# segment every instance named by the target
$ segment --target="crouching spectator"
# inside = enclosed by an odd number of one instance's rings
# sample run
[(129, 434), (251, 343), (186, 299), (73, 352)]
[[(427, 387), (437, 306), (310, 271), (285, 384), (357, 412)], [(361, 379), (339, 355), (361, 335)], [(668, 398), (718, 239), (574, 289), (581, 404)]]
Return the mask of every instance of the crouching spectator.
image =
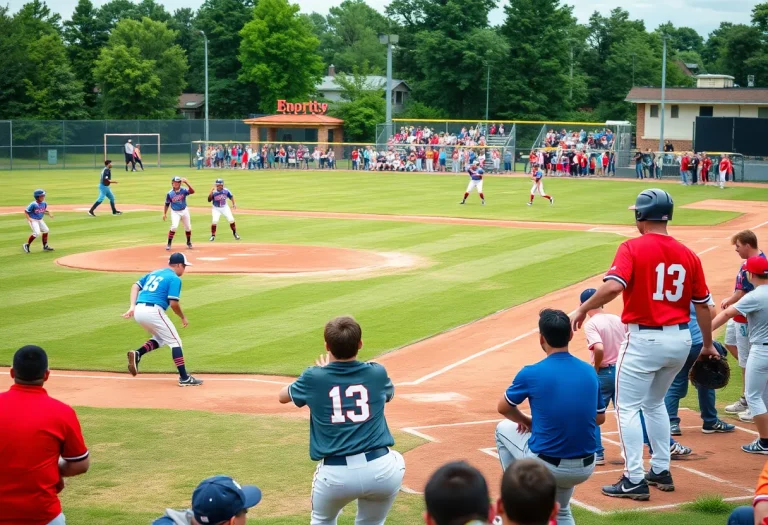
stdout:
[(424, 520), (427, 525), (448, 525), (465, 524), (480, 525), (490, 523), (493, 519), (486, 480), (477, 469), (464, 462), (451, 462), (441, 467), (432, 475), (425, 488), (424, 495), (426, 510), (424, 514)]
[(155, 520), (152, 525), (246, 525), (248, 510), (258, 504), (262, 497), (261, 490), (255, 486), (242, 486), (230, 477), (222, 475), (218, 475), (203, 480), (194, 491), (192, 497), (192, 508), (182, 511), (167, 509), (165, 515)]
[(756, 490), (752, 505), (739, 507), (734, 510), (729, 517), (727, 525), (764, 525), (768, 524), (768, 462), (766, 462), (758, 479)]
[(499, 517), (496, 522), (504, 525), (555, 524), (560, 507), (556, 500), (557, 482), (551, 471), (540, 461), (532, 459), (524, 459), (512, 463), (503, 474), (501, 486), (501, 494), (497, 504), (497, 513)]
[(58, 495), (64, 488), (64, 478), (84, 474), (89, 468), (90, 460), (76, 413), (71, 407), (50, 397), (43, 386), (49, 377), (47, 353), (39, 346), (27, 345), (15, 352), (10, 374), (15, 382), (8, 391), (0, 395), (0, 479), (0, 523), (21, 524), (64, 525), (65, 519)]

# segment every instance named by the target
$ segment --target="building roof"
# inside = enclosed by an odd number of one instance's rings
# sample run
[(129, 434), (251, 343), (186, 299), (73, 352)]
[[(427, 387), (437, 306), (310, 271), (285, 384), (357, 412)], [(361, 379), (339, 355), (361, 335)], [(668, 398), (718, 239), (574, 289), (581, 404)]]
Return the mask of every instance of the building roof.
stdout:
[(721, 74), (700, 74), (695, 76), (697, 77), (695, 78), (702, 78), (723, 79), (728, 79), (733, 80), (736, 78), (734, 77), (729, 75)]
[(276, 126), (298, 126), (302, 125), (313, 126), (317, 126), (321, 125), (326, 126), (337, 127), (343, 125), (344, 120), (324, 115), (310, 114), (278, 114), (244, 120), (243, 123), (251, 125)]
[[(320, 92), (333, 91), (342, 91), (343, 89), (335, 80), (336, 76), (324, 76), (320, 84), (316, 85), (316, 90)], [(370, 89), (386, 89), (386, 77), (375, 75), (369, 75), (365, 77), (365, 80), (366, 87)], [(402, 83), (409, 92), (411, 88), (402, 80), (396, 79), (392, 79), (392, 88), (394, 89)]]
[[(731, 104), (754, 105), (768, 105), (768, 88), (666, 88), (665, 103), (700, 104)], [(632, 87), (625, 100), (629, 102), (638, 103), (661, 102), (661, 89), (653, 87)]]
[(205, 102), (205, 98), (204, 94), (192, 93), (184, 93), (179, 97), (177, 105), (177, 109), (197, 109), (203, 106)]

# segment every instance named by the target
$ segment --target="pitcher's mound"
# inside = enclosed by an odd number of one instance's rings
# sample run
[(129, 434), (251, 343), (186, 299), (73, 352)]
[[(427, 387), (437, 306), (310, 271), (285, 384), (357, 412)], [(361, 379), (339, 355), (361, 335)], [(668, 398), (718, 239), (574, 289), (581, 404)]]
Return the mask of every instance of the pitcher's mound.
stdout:
[(222, 243), (199, 242), (192, 250), (181, 244), (170, 252), (162, 245), (112, 249), (70, 255), (57, 259), (56, 263), (62, 266), (87, 270), (119, 272), (149, 272), (166, 265), (170, 254), (176, 251), (185, 253), (191, 265), (186, 272), (208, 274), (225, 273), (281, 275), (311, 275), (376, 273), (390, 269), (400, 269), (409, 268), (416, 265), (417, 258), (399, 253), (386, 253), (320, 246), (268, 244)]

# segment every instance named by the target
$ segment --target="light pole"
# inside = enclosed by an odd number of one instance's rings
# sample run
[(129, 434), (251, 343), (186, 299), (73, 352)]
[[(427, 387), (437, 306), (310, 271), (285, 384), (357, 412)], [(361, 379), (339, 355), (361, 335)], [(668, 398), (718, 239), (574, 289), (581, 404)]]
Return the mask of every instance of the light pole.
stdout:
[(632, 55), (632, 87), (636, 86), (635, 85), (635, 63), (636, 55), (634, 52)]
[(486, 103), (485, 116), (485, 120), (488, 121), (489, 117), (489, 100), (490, 78), (490, 63), (487, 63), (487, 74), (486, 97)]
[(206, 149), (208, 147), (209, 137), (209, 114), (208, 75), (208, 44), (207, 37), (204, 31), (200, 30), (200, 34), (202, 34), (204, 38), (204, 58), (205, 80), (205, 112), (204, 135), (206, 145)]
[(660, 118), (660, 130), (659, 147), (658, 151), (663, 151), (664, 141), (665, 110), (665, 98), (666, 76), (667, 48), (667, 35), (663, 35), (663, 46), (662, 69), (661, 101), (661, 105), (660, 109), (661, 113)]
[(386, 82), (386, 124), (390, 127), (389, 131), (391, 132), (392, 112), (392, 45), (399, 43), (399, 36), (391, 34), (379, 34), (379, 43), (387, 45), (387, 59)]
[(573, 89), (573, 84), (574, 62), (574, 50), (573, 45), (571, 42), (570, 51), (570, 79), (569, 84), (570, 88), (569, 93), (569, 99), (572, 103)]

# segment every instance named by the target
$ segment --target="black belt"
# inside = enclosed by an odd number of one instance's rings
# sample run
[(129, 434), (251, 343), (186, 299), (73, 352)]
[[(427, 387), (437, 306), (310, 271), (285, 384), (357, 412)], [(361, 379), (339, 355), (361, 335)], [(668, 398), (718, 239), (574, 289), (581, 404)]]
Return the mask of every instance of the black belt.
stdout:
[[(365, 458), (368, 463), (388, 454), (390, 450), (388, 447), (381, 447), (365, 452)], [(329, 466), (347, 466), (347, 456), (331, 456), (323, 459), (323, 464)]]
[(594, 463), (595, 459), (595, 455), (594, 454), (581, 458), (556, 458), (542, 454), (538, 454), (538, 458), (556, 467), (558, 467), (562, 461), (569, 460), (578, 460), (582, 461), (583, 466), (588, 466)]
[[(639, 330), (643, 330), (662, 331), (664, 327), (660, 326), (654, 326), (638, 325)], [(689, 328), (689, 324), (687, 323), (681, 323), (676, 326), (681, 330), (685, 330)]]
[(616, 365), (614, 364), (608, 364), (610, 365), (601, 366), (600, 369), (615, 368)]
[(145, 305), (150, 307), (157, 306), (159, 306), (154, 303), (143, 302), (135, 303), (138, 305)]

